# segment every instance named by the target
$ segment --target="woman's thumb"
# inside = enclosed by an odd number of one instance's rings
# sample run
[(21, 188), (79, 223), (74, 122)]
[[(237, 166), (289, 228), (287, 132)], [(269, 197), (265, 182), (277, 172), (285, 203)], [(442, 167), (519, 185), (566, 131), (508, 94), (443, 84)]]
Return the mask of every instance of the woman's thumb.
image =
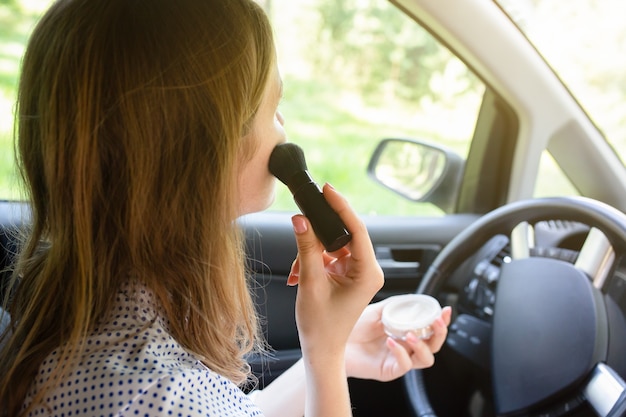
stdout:
[(323, 249), (313, 230), (309, 221), (305, 216), (299, 214), (292, 217), (292, 223), (294, 230), (300, 260), (302, 261), (312, 254), (321, 252)]

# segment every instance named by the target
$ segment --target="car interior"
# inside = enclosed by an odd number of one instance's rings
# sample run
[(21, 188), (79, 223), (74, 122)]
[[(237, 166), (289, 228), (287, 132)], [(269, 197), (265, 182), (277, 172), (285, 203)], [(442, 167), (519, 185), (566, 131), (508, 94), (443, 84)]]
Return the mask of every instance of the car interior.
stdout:
[[(592, 120), (498, 2), (479, 0), (391, 0), (392, 6), (450, 50), (484, 86), (465, 156), (429, 138), (376, 137), (361, 175), (371, 181), (363, 186), (363, 194), (376, 187), (415, 203), (432, 204), (442, 215), (390, 215), (362, 214), (385, 277), (385, 285), (372, 302), (399, 294), (426, 293), (454, 309), (448, 337), (432, 368), (411, 372), (392, 382), (349, 379), (354, 416), (476, 417), (513, 416), (591, 416), (614, 417), (626, 415), (626, 186), (626, 168)], [(285, 284), (297, 251), (289, 211), (269, 211), (242, 216), (238, 221), (246, 236), (248, 265), (256, 303), (271, 353), (248, 357), (259, 388), (265, 387), (301, 357), (294, 313), (296, 289)], [(10, 294), (9, 279), (21, 232), (28, 228), (28, 206), (25, 202), (0, 201), (0, 297)], [(537, 195), (537, 184), (555, 181), (563, 177), (576, 191), (573, 195)], [(541, 171), (547, 155), (558, 168), (557, 174)]]

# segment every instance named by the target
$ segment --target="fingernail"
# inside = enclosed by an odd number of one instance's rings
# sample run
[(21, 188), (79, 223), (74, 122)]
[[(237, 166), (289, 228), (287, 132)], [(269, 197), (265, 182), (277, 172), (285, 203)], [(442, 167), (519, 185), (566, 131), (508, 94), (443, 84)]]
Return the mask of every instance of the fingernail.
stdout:
[(286, 285), (290, 287), (296, 286), (297, 284), (297, 276), (293, 274), (290, 274), (287, 280), (287, 281)]
[(397, 342), (390, 337), (388, 337), (386, 341), (388, 347), (391, 349), (395, 348), (397, 346)]
[(300, 216), (296, 216), (292, 217), (292, 223), (295, 233), (300, 234), (305, 233), (307, 230), (307, 225), (305, 219)]
[(327, 182), (326, 181), (326, 185), (331, 189), (335, 191), (336, 191), (336, 190), (333, 185)]

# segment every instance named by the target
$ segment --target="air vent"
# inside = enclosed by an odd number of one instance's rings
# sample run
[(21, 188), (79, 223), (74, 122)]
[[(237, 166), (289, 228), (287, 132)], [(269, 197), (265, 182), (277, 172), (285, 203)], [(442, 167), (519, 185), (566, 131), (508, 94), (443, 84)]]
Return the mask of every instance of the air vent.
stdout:
[(538, 222), (535, 226), (535, 228), (544, 228), (555, 231), (576, 231), (581, 228), (585, 228), (584, 224), (578, 222), (563, 220), (549, 220), (545, 221)]

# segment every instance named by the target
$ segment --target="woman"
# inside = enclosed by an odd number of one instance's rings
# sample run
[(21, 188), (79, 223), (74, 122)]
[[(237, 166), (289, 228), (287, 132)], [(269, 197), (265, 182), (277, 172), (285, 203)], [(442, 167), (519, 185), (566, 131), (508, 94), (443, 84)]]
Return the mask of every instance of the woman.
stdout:
[[(435, 325), (435, 335), (426, 343), (411, 338), (403, 346), (382, 335), (379, 303), (361, 314), (383, 282), (366, 230), (344, 199), (328, 185), (323, 193), (354, 236), (348, 247), (331, 254), (325, 253), (304, 216), (294, 216), (293, 223), (299, 253), (289, 280), (298, 286), (296, 314), (304, 359), (278, 381), (250, 398), (237, 388), (250, 377), (244, 355), (263, 348), (246, 278), (242, 237), (234, 219), (243, 214), (265, 209), (272, 201), (275, 181), (266, 168), (271, 150), (286, 139), (278, 104), (282, 90), (269, 23), (261, 9), (249, 0), (59, 0), (49, 9), (33, 32), (24, 58), (18, 98), (18, 157), (32, 207), (32, 226), (14, 274), (19, 285), (11, 303), (12, 334), (0, 354), (0, 404), (5, 415), (131, 414), (238, 415), (287, 415), (281, 405), (298, 403), (293, 415), (350, 416), (346, 375), (388, 380), (400, 376), (410, 368), (428, 366), (445, 338), (449, 309)], [(301, 399), (284, 395), (287, 386)]]

